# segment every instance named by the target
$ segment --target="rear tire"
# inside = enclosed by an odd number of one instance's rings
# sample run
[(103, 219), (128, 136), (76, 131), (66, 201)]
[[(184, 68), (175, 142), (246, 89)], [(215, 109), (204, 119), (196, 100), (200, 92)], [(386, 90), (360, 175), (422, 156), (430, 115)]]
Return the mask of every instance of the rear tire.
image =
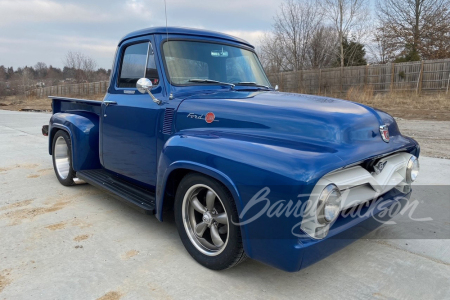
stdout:
[(53, 138), (52, 152), (52, 156), (53, 164), (56, 176), (60, 183), (65, 186), (70, 186), (74, 185), (75, 172), (72, 167), (72, 159), (71, 144), (71, 140), (69, 136), (65, 131), (60, 130), (56, 132)]
[(229, 191), (219, 182), (209, 177), (196, 173), (190, 173), (183, 178), (177, 189), (175, 200), (175, 220), (180, 237), (186, 249), (189, 253), (197, 262), (206, 267), (213, 270), (222, 270), (233, 267), (246, 259), (246, 257), (243, 247), (240, 227), (232, 223), (231, 220), (238, 220), (238, 215), (233, 198)]

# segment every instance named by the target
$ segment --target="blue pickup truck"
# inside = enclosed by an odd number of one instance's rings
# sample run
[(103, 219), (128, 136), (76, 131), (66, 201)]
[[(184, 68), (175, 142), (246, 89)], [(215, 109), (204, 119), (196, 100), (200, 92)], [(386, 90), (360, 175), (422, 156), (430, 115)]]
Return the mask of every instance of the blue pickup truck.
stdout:
[(49, 137), (49, 148), (57, 179), (65, 186), (88, 183), (104, 190), (148, 214), (155, 215), (162, 222), (164, 212), (173, 213), (179, 234), (186, 249), (193, 258), (205, 267), (216, 270), (230, 268), (248, 257), (286, 271), (298, 271), (327, 256), (374, 229), (392, 216), (410, 197), (411, 187), (419, 172), (419, 146), (417, 142), (401, 134), (395, 120), (385, 112), (357, 103), (331, 98), (279, 92), (269, 82), (252, 45), (241, 39), (215, 32), (182, 28), (163, 27), (145, 29), (128, 34), (118, 44), (108, 90), (102, 102), (58, 97), (52, 97), (53, 114), (48, 125), (43, 126), (43, 133)]

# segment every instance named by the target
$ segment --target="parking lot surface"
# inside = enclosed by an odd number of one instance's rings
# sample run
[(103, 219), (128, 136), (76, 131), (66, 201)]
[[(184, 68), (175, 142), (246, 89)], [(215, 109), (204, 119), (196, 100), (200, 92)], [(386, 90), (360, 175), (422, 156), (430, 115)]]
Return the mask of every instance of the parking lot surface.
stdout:
[[(47, 138), (40, 133), (41, 126), (48, 123), (50, 114), (0, 111), (0, 299), (224, 299), (270, 299), (287, 298), (326, 299), (450, 299), (450, 239), (433, 238), (433, 232), (422, 232), (420, 238), (405, 238), (394, 231), (390, 239), (376, 239), (379, 232), (375, 232), (312, 266), (297, 273), (287, 273), (249, 259), (235, 268), (219, 272), (212, 271), (197, 264), (185, 250), (179, 238), (173, 219), (168, 215), (162, 223), (152, 216), (144, 215), (90, 185), (66, 187), (59, 184), (53, 172), (51, 158), (48, 154)], [(450, 160), (421, 157), (422, 170), (417, 185), (450, 186)], [(429, 193), (419, 196), (437, 200), (432, 208), (443, 221), (434, 224), (434, 233), (447, 230), (450, 226), (449, 214), (450, 210), (448, 194), (430, 189)]]

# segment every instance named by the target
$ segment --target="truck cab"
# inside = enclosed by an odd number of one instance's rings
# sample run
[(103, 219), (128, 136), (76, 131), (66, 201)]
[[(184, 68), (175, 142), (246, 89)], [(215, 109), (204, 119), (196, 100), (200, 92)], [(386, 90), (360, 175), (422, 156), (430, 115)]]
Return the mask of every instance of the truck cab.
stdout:
[[(383, 196), (387, 208), (397, 201), (395, 196), (409, 197), (411, 184), (418, 174), (419, 146), (413, 139), (401, 135), (394, 119), (384, 112), (359, 104), (337, 99), (279, 92), (269, 82), (252, 45), (238, 38), (211, 31), (169, 27), (156, 27), (130, 33), (118, 42), (108, 90), (102, 102), (68, 98), (52, 97), (53, 114), (43, 133), (49, 136), (49, 152), (52, 157), (56, 176), (60, 183), (67, 186), (89, 183), (163, 221), (163, 210), (168, 209), (174, 213), (178, 230), (186, 250), (201, 264), (216, 271), (229, 268), (250, 257), (287, 271), (297, 271), (339, 249), (341, 244), (332, 246), (331, 238), (347, 232), (357, 225), (373, 221), (372, 217), (341, 217), (340, 212)], [(300, 207), (304, 203), (313, 203), (312, 219), (303, 214), (288, 214), (280, 207), (282, 217), (274, 218), (267, 210), (293, 198)], [(344, 192), (357, 187), (358, 191), (343, 199)], [(325, 243), (328, 250), (322, 255), (314, 255)], [(383, 210), (376, 208), (374, 214), (381, 214)]]

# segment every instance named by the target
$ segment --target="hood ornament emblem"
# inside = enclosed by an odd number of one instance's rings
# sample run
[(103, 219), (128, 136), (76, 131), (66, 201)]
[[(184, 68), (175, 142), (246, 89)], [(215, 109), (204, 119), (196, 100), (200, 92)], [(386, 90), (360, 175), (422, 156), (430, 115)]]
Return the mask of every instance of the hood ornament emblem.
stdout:
[(381, 138), (382, 138), (384, 142), (389, 143), (390, 139), (389, 130), (387, 125), (382, 125), (381, 127), (380, 125), (380, 130)]

